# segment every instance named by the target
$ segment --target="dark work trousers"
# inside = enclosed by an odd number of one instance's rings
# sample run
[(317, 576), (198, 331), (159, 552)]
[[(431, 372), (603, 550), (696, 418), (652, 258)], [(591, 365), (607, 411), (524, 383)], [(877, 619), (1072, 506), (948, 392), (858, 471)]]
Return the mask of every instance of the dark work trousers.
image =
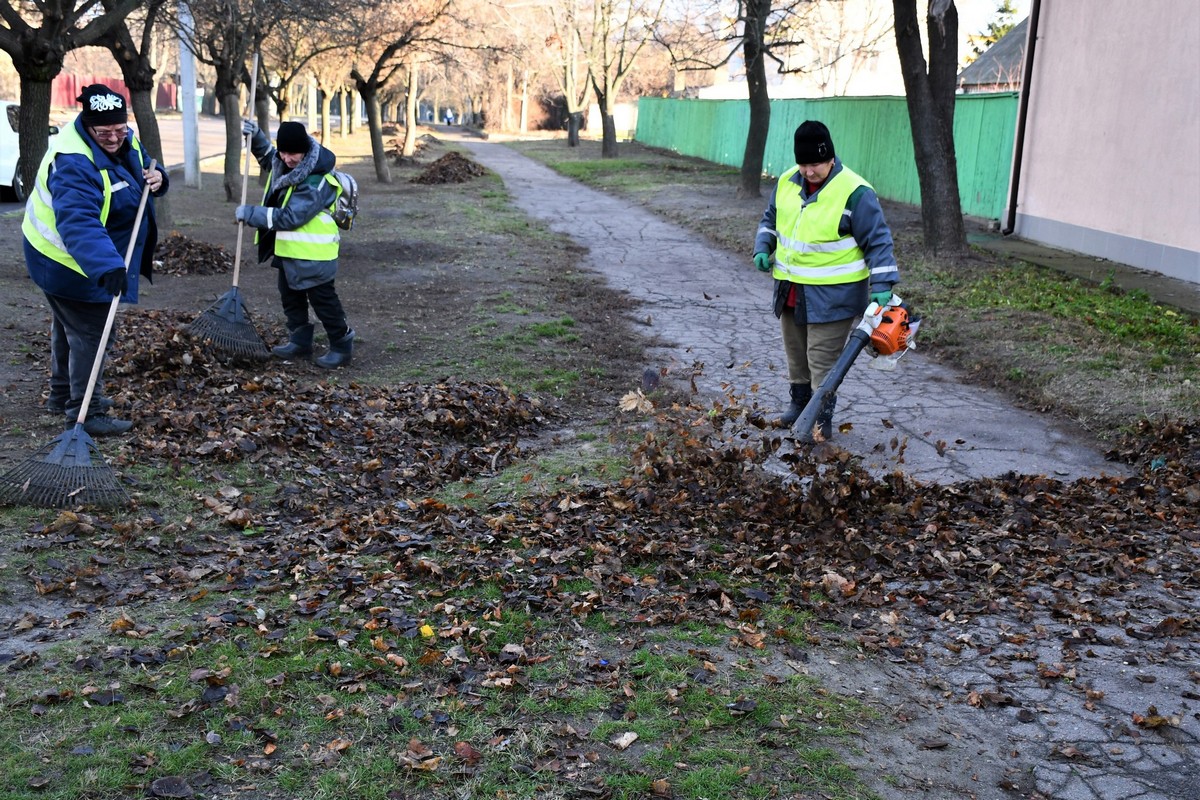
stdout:
[[(49, 405), (64, 405), (68, 418), (75, 419), (82, 406), (111, 303), (97, 303), (73, 300), (45, 294), (53, 316), (51, 335), (51, 368)], [(90, 408), (95, 409), (95, 401), (102, 396), (103, 380), (98, 376)], [(112, 340), (111, 334), (105, 351), (111, 350)]]
[(310, 323), (308, 309), (310, 305), (324, 328), (330, 343), (341, 341), (350, 332), (341, 302), (336, 292), (334, 280), (303, 290), (295, 290), (288, 285), (284, 269), (278, 269), (278, 286), (288, 330), (292, 331)]

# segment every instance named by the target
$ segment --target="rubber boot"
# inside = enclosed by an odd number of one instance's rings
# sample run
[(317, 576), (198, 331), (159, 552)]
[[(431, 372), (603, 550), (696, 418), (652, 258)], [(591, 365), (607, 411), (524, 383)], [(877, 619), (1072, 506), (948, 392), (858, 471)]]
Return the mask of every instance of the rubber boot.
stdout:
[(289, 335), (289, 341), (285, 344), (271, 348), (272, 355), (281, 359), (297, 359), (311, 357), (313, 350), (314, 324), (306, 324), (290, 330)]
[(810, 383), (801, 384), (793, 383), (790, 386), (790, 403), (778, 421), (779, 426), (789, 428), (793, 426), (803, 411), (812, 396), (812, 388)]
[(352, 330), (341, 339), (330, 343), (330, 349), (326, 354), (318, 358), (315, 363), (322, 368), (332, 369), (348, 365), (352, 359), (353, 343), (356, 333)]
[(832, 435), (832, 416), (836, 406), (837, 400), (837, 395), (832, 393), (825, 396), (816, 420), (816, 424), (820, 431), (822, 438), (827, 441), (831, 439)]

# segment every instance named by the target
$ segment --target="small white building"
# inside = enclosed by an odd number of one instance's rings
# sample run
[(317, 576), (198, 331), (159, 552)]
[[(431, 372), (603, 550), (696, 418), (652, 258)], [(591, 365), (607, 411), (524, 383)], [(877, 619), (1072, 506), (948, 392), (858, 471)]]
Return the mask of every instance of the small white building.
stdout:
[[(895, 38), (892, 0), (817, 0), (799, 6), (805, 20), (799, 34), (804, 42), (779, 55), (785, 59), (782, 74), (773, 61), (768, 64), (768, 92), (773, 99), (808, 97), (904, 95), (904, 88)], [(696, 94), (702, 99), (745, 99), (747, 95), (744, 65), (739, 49), (711, 86), (700, 88)], [(926, 1), (918, 0), (922, 19)]]

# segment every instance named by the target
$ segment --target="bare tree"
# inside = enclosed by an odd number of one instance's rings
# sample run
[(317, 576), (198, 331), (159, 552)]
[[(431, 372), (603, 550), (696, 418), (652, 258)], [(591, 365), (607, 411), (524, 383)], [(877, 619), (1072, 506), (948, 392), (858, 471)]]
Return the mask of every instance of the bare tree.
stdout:
[(655, 29), (662, 15), (665, 0), (593, 0), (593, 14), (588, 51), (588, 77), (597, 100), (602, 122), (602, 157), (613, 158), (618, 156), (613, 108), (621, 86), (642, 50), (653, 38)]
[(359, 44), (350, 69), (350, 75), (366, 106), (368, 123), (377, 178), (381, 183), (391, 183), (391, 177), (383, 138), (380, 108), (381, 93), (397, 73), (405, 69), (405, 61), (411, 51), (423, 44), (437, 44), (442, 42), (442, 28), (449, 20), (449, 11), (454, 0), (414, 0), (410, 2), (390, 2), (386, 0), (362, 11), (353, 17), (352, 36)]
[[(293, 105), (293, 87), (305, 72), (329, 73), (326, 63), (341, 63), (341, 74), (335, 78), (339, 82), (345, 80), (347, 72), (345, 65), (354, 45), (346, 39), (335, 23), (302, 17), (281, 19), (262, 42), (262, 57), (265, 71), (275, 80), (259, 81), (263, 104), (268, 100), (274, 104), (277, 117), (281, 120), (286, 120)], [(318, 73), (318, 86), (323, 81)]]
[(806, 42), (787, 55), (785, 73), (801, 73), (810, 76), (823, 96), (844, 95), (853, 80), (881, 56), (881, 45), (894, 35), (893, 13), (890, 0), (857, 0), (852, 6), (843, 2), (814, 2), (805, 17)]
[(241, 180), (240, 175), (241, 164), (240, 153), (243, 143), (240, 119), (239, 88), (251, 80), (246, 63), (259, 49), (266, 29), (270, 27), (272, 12), (277, 15), (280, 10), (275, 3), (252, 0), (189, 0), (192, 19), (189, 48), (199, 61), (212, 67), (215, 73), (214, 91), (225, 118), (226, 152), (223, 182), (227, 201), (234, 201), (240, 197)]
[(772, 0), (744, 0), (740, 5), (743, 10), (743, 34), (741, 42), (747, 80), (750, 116), (737, 193), (738, 197), (756, 197), (761, 195), (761, 183), (766, 142), (770, 125), (770, 104), (766, 73), (766, 59), (769, 53), (767, 30)]
[(661, 28), (657, 39), (669, 48), (676, 66), (684, 70), (715, 69), (726, 65), (740, 52), (744, 64), (749, 102), (749, 121), (737, 193), (739, 197), (760, 196), (765, 149), (770, 123), (770, 100), (768, 90), (766, 63), (772, 60), (780, 72), (799, 71), (802, 67), (789, 67), (785, 60), (789, 50), (803, 43), (801, 33), (805, 28), (804, 12), (811, 0), (738, 0), (732, 14), (719, 5), (708, 5), (693, 10), (691, 16)]
[(64, 54), (75, 49), (99, 44), (102, 36), (119, 25), (143, 0), (116, 0), (110, 8), (97, 6), (97, 0), (26, 0), (20, 3), (8, 2), (0, 6), (0, 48), (9, 55), (20, 79), (19, 142), (19, 171), (24, 186), (32, 186), (35, 174), (49, 143), (49, 119), (52, 81), (62, 71)]
[(923, 51), (915, 0), (893, 0), (896, 36), (904, 83), (921, 194), (922, 221), (925, 246), (931, 253), (954, 256), (967, 252), (965, 229), (961, 212), (953, 131), (953, 121), (956, 98), (958, 16), (954, 0), (930, 0), (927, 20), (927, 34), (929, 45), (928, 66)]
[[(166, 0), (147, 0), (140, 10), (109, 30), (100, 41), (113, 55), (121, 71), (123, 79), (130, 93), (130, 101), (137, 124), (138, 138), (149, 153), (161, 164), (163, 160), (162, 142), (155, 110), (154, 93), (156, 86), (154, 60), (156, 19)], [(156, 201), (156, 215), (159, 226), (165, 230), (171, 227), (168, 195)], [(116, 6), (116, 0), (102, 0), (104, 7), (110, 10)], [(139, 33), (136, 42), (134, 36), (135, 30)]]
[(547, 4), (546, 9), (554, 30), (545, 42), (546, 48), (557, 54), (556, 78), (566, 104), (568, 132), (567, 141), (569, 147), (578, 146), (580, 133), (591, 87), (588, 77), (588, 63), (582, 41), (590, 38), (590, 33), (585, 37), (585, 19), (580, 8), (579, 0), (561, 0)]
[(333, 51), (311, 60), (311, 72), (315, 76), (317, 88), (321, 93), (320, 101), (321, 115), (321, 141), (328, 144), (331, 140), (331, 116), (332, 102), (336, 94), (345, 87), (349, 76), (349, 71), (345, 58)]

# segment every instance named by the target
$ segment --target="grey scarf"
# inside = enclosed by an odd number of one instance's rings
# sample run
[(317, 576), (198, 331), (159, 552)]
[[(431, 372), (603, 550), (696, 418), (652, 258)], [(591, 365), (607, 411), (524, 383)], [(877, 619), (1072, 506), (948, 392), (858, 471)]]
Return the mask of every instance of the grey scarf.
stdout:
[(320, 152), (320, 145), (310, 135), (309, 140), (310, 145), (308, 151), (302, 160), (290, 171), (284, 172), (287, 168), (277, 150), (274, 154), (272, 160), (272, 173), (271, 182), (272, 190), (280, 190), (303, 183), (309, 176), (316, 165)]

